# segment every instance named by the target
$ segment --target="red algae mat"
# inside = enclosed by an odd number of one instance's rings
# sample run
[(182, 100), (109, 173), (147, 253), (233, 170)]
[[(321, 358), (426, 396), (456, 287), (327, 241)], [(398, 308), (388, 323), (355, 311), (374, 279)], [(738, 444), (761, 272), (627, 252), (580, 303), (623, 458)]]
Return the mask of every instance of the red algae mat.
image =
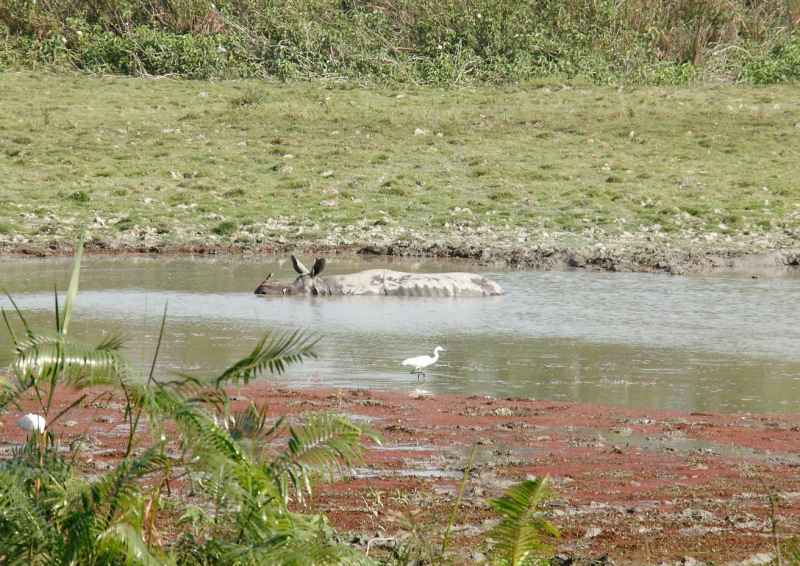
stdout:
[[(557, 554), (570, 558), (613, 560), (617, 564), (701, 562), (724, 564), (752, 561), (757, 554), (772, 552), (773, 523), (782, 537), (800, 533), (800, 415), (715, 414), (621, 408), (512, 398), (503, 399), (354, 390), (308, 390), (278, 389), (264, 382), (229, 390), (233, 410), (269, 403), (271, 416), (286, 415), (291, 422), (300, 422), (308, 411), (331, 409), (370, 426), (384, 438), (381, 446), (370, 443), (363, 464), (332, 485), (319, 485), (313, 499), (297, 510), (325, 513), (346, 543), (370, 547), (371, 556), (381, 557), (403, 534), (395, 514), (409, 514), (437, 540), (448, 520), (473, 442), (479, 447), (455, 522), (450, 546), (457, 564), (471, 564), (480, 558), (477, 548), (496, 516), (485, 503), (522, 480), (549, 475), (554, 495), (543, 507), (544, 516), (561, 531), (561, 538), (550, 541)], [(65, 447), (85, 433), (93, 440), (82, 464), (88, 475), (107, 468), (122, 456), (128, 433), (122, 421), (123, 403), (98, 392), (49, 428)], [(13, 426), (19, 414), (0, 416), (0, 458), (25, 441), (25, 433)], [(179, 484), (174, 484), (168, 497), (179, 504), (200, 503)], [(166, 538), (177, 535), (176, 521), (166, 521), (160, 526)], [(77, 396), (61, 390), (57, 410), (67, 407)], [(773, 514), (769, 494), (775, 503)]]

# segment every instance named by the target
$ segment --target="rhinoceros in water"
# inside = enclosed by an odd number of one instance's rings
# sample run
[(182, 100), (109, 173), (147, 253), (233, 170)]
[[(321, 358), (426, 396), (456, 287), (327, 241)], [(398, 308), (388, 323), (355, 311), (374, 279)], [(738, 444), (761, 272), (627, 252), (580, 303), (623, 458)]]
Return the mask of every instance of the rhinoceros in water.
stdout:
[(271, 273), (254, 292), (260, 295), (381, 295), (422, 297), (435, 296), (488, 296), (503, 295), (504, 291), (498, 284), (480, 275), (468, 273), (446, 273), (424, 274), (408, 273), (384, 269), (371, 269), (352, 274), (323, 277), (318, 276), (325, 266), (325, 259), (317, 258), (310, 270), (293, 256), (291, 257), (294, 268), (299, 275), (293, 283), (285, 283), (273, 280)]

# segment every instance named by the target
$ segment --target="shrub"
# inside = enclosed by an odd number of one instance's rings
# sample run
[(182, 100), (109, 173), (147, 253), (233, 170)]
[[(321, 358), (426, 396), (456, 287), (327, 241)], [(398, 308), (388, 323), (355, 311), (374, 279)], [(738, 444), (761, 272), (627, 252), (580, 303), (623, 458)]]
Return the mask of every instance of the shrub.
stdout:
[(226, 236), (230, 235), (237, 230), (238, 226), (237, 222), (233, 221), (223, 221), (218, 225), (211, 229), (211, 232), (217, 235), (222, 236)]
[(70, 194), (68, 198), (77, 202), (85, 203), (91, 200), (90, 196), (84, 191), (80, 190), (74, 192)]
[(600, 83), (647, 83), (672, 84), (710, 77), (759, 83), (797, 80), (797, 15), (793, 2), (752, 3), (747, 0), (677, 0), (655, 4), (641, 0), (586, 2), (555, 0), (459, 0), (421, 1), (303, 0), (297, 2), (234, 0), (173, 2), (168, 0), (114, 0), (110, 2), (53, 0), (37, 4), (26, 0), (11, 0), (0, 4), (0, 31), (5, 37), (5, 49), (0, 49), (0, 68), (43, 66), (55, 69), (81, 69), (89, 72), (162, 75), (173, 74), (194, 78), (273, 77), (286, 80), (339, 77), (365, 82), (453, 85), (469, 82), (499, 83), (555, 76), (582, 79)]

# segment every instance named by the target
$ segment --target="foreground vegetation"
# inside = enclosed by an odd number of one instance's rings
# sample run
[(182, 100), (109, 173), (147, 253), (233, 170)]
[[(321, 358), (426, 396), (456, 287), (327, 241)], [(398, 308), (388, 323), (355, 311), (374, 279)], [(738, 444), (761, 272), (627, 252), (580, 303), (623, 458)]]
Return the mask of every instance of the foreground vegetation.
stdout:
[(800, 228), (796, 154), (800, 153), (800, 110), (794, 87), (682, 87), (614, 88), (555, 83), (449, 90), (412, 87), (400, 90), (333, 85), (88, 78), (5, 73), (0, 76), (0, 91), (5, 111), (0, 116), (0, 240), (7, 248), (75, 242), (77, 232), (89, 225), (88, 241), (99, 246), (261, 246), (301, 242), (334, 245), (478, 246), (501, 249), (580, 246), (629, 252), (658, 246), (683, 249), (756, 251), (795, 246)]
[[(0, 463), (0, 564), (205, 565), (283, 564), (290, 565), (356, 564), (373, 565), (378, 563), (353, 548), (333, 544), (333, 529), (325, 516), (289, 510), (311, 495), (320, 479), (335, 478), (339, 469), (361, 462), (364, 440), (381, 441), (369, 428), (328, 412), (310, 413), (302, 424), (270, 419), (267, 405), (232, 414), (223, 386), (247, 381), (265, 371), (281, 373), (285, 366), (312, 355), (313, 342), (299, 334), (263, 338), (250, 355), (212, 379), (180, 375), (167, 383), (134, 374), (132, 367), (118, 352), (123, 342), (113, 334), (94, 348), (78, 342), (67, 333), (77, 291), (82, 241), (62, 311), (56, 302), (55, 330), (32, 327), (17, 310), (18, 321), (3, 309), (3, 317), (16, 353), (6, 376), (0, 373), (0, 413), (33, 411), (46, 419), (46, 431), (32, 430), (26, 443)], [(488, 532), (490, 564), (516, 566), (537, 563), (551, 551), (542, 539), (559, 533), (538, 515), (538, 506), (548, 494), (547, 478), (523, 482), (488, 504), (501, 518)], [(114, 468), (93, 476), (85, 465), (92, 455), (88, 430), (66, 450), (50, 429), (81, 403), (104, 403), (114, 392), (125, 399), (124, 416), (129, 433), (125, 455)], [(460, 499), (460, 492), (447, 528), (421, 528), (409, 516), (402, 521), (411, 533), (387, 563), (402, 565), (426, 559), (429, 564), (448, 564), (447, 542)], [(161, 498), (181, 484), (188, 485), (197, 504), (174, 507)], [(57, 403), (59, 387), (70, 387), (82, 395), (65, 409)], [(163, 522), (178, 522), (178, 539), (165, 540), (158, 531)], [(440, 537), (441, 551), (432, 550)], [(460, 490), (468, 479), (469, 463)]]
[(0, 10), (0, 69), (77, 70), (94, 73), (172, 75), (199, 78), (345, 79), (372, 83), (429, 84), (502, 83), (545, 77), (579, 78), (602, 84), (674, 84), (706, 79), (721, 79), (754, 83), (778, 83), (800, 79), (800, 4), (795, 0), (752, 2), (745, 0), (670, 0), (659, 2), (640, 0), (498, 0), (379, 1), (347, 0), (254, 1), (250, 0), (185, 1), (155, 0), (40, 0), (6, 0)]

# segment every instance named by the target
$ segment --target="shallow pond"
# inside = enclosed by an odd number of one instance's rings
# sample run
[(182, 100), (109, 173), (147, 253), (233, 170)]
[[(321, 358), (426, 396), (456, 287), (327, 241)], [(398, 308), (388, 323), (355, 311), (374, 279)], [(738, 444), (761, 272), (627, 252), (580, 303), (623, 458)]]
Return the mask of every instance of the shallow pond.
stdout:
[[(418, 383), (399, 362), (408, 357), (431, 353), (438, 344), (444, 348), (438, 363), (430, 369), (424, 388), (430, 391), (601, 403), (619, 406), (673, 408), (695, 411), (738, 412), (798, 412), (800, 403), (800, 272), (789, 270), (753, 278), (748, 273), (674, 277), (663, 275), (571, 271), (539, 272), (485, 269), (455, 262), (373, 260), (361, 258), (330, 258), (324, 275), (381, 267), (407, 271), (479, 271), (503, 285), (507, 294), (502, 297), (471, 299), (356, 297), (257, 297), (252, 292), (270, 271), (286, 281), (294, 278), (289, 258), (241, 259), (126, 257), (85, 259), (70, 333), (93, 344), (117, 328), (130, 338), (124, 353), (133, 361), (149, 369), (163, 312), (167, 308), (166, 332), (157, 367), (161, 377), (177, 371), (203, 376), (217, 373), (248, 353), (264, 331), (306, 329), (322, 339), (316, 348), (318, 358), (290, 368), (282, 377), (264, 377), (279, 386), (358, 387), (413, 391)], [(8, 260), (0, 262), (0, 281), (32, 323), (52, 326), (53, 288), (65, 291), (72, 266), (71, 259), (30, 261)], [(5, 366), (10, 356), (10, 337), (4, 328), (0, 330), (0, 357)], [(3, 295), (0, 304), (8, 311), (11, 302)]]

